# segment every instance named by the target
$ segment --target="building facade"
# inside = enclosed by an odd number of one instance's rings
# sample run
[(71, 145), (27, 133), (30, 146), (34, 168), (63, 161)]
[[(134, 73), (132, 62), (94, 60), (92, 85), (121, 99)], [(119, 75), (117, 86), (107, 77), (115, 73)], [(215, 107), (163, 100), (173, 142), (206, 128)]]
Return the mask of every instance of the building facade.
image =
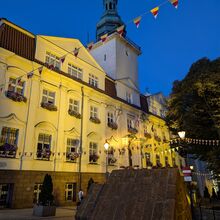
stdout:
[[(0, 158), (0, 207), (22, 208), (31, 207), (38, 199), (45, 173), (51, 174), (53, 180), (55, 201), (56, 205), (73, 205), (77, 199), (77, 191), (80, 185), (85, 192), (90, 178), (97, 182), (105, 182), (106, 162), (109, 170), (122, 169), (129, 166), (140, 168), (156, 166), (171, 166), (176, 165), (176, 155), (169, 147), (169, 131), (163, 119), (148, 112), (147, 97), (140, 94), (138, 84), (137, 57), (141, 53), (139, 48), (115, 32), (110, 34), (106, 43), (97, 41), (90, 53), (77, 39), (64, 38), (49, 36), (35, 35), (5, 19), (1, 19), (0, 24)], [(104, 148), (104, 142), (109, 142), (108, 155)], [(108, 6), (105, 10), (113, 10), (113, 6)], [(117, 1), (114, 1), (114, 9), (117, 10)]]

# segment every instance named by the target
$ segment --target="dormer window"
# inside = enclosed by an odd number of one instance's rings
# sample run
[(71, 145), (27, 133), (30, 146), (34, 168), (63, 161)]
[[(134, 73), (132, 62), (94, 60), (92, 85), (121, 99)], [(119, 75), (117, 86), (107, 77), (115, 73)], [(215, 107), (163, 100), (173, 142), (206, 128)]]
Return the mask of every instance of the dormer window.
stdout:
[(82, 69), (75, 66), (69, 63), (68, 66), (68, 74), (70, 74), (70, 75), (75, 77), (79, 79), (82, 79), (83, 70)]
[(60, 69), (61, 63), (60, 58), (55, 55), (49, 52), (46, 52), (46, 62), (49, 66), (50, 67)]
[(90, 74), (89, 75), (89, 84), (93, 86), (98, 88), (98, 77), (94, 76), (96, 75)]
[(126, 100), (128, 103), (132, 103), (132, 94), (128, 92), (126, 92)]

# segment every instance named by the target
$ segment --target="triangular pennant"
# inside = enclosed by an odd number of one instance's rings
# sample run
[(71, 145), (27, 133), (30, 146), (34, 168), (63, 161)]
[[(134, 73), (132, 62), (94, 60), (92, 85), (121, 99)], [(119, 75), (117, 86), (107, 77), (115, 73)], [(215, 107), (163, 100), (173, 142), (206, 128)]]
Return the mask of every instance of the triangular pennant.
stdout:
[(28, 79), (33, 77), (34, 73), (32, 70), (31, 72), (27, 73), (27, 77)]
[(75, 57), (77, 57), (79, 53), (79, 48), (75, 48), (75, 50), (73, 52)]
[(118, 35), (119, 34), (121, 37), (123, 35), (125, 26), (123, 25), (117, 28)]
[(42, 66), (38, 68), (39, 74), (41, 75), (43, 70), (43, 66)]
[(48, 68), (52, 70), (53, 68), (54, 70), (54, 65), (52, 64), (50, 64)]
[(170, 2), (177, 10), (178, 6), (178, 0), (170, 0)]
[(156, 7), (152, 9), (151, 12), (153, 15), (155, 19), (156, 19), (158, 15), (159, 7)]
[(101, 36), (101, 40), (103, 43), (107, 40), (108, 34), (104, 34), (106, 35)]
[(142, 19), (142, 17), (138, 17), (133, 20), (133, 21), (137, 28), (139, 28), (141, 19)]
[(87, 49), (90, 50), (93, 48), (94, 42), (92, 42), (87, 45)]
[(65, 55), (63, 56), (59, 59), (61, 61), (62, 65), (65, 61), (66, 56)]

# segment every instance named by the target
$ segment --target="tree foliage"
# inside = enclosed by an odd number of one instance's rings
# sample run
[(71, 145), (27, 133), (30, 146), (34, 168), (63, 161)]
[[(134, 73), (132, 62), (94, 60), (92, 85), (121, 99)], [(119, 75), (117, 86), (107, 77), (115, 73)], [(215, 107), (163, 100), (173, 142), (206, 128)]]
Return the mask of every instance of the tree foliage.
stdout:
[(44, 178), (43, 184), (41, 190), (40, 194), (39, 195), (39, 203), (42, 205), (50, 205), (52, 204), (54, 200), (54, 196), (52, 195), (53, 189), (53, 185), (51, 176), (48, 174), (46, 174)]
[[(182, 130), (186, 131), (186, 137), (191, 138), (209, 140), (216, 139), (220, 140), (220, 58), (213, 61), (211, 61), (205, 57), (192, 65), (186, 77), (181, 81), (176, 81), (173, 83), (173, 87), (168, 104), (167, 124), (175, 132)], [(220, 171), (220, 147), (214, 146), (198, 146), (191, 147), (191, 153), (193, 153), (199, 158), (205, 161), (208, 161), (209, 169)]]

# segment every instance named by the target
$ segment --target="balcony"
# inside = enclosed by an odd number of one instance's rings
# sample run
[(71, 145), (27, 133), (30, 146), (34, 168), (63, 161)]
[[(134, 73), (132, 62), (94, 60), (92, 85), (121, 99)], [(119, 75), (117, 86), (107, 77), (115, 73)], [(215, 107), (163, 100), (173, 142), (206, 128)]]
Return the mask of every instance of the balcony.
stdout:
[(108, 122), (108, 127), (112, 129), (113, 130), (117, 130), (118, 128), (118, 127), (117, 123), (113, 122)]
[(49, 103), (43, 102), (41, 103), (41, 107), (50, 111), (57, 111), (57, 105), (56, 107), (53, 103)]
[(79, 112), (69, 109), (68, 112), (69, 115), (74, 117), (78, 119), (81, 119), (81, 114)]
[(16, 102), (26, 102), (27, 100), (28, 99), (21, 94), (11, 91), (6, 91), (6, 93), (5, 93), (7, 98), (8, 98)]

